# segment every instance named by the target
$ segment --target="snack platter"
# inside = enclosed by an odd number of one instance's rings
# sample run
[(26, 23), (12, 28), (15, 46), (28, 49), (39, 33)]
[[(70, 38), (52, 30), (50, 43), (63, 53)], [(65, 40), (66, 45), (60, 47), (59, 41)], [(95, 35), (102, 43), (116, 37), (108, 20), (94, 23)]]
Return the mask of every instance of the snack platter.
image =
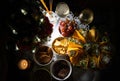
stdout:
[[(56, 39), (57, 40), (61, 39), (60, 40), (64, 38), (66, 39), (67, 37), (62, 36), (59, 30), (60, 20), (59, 18), (56, 24), (54, 24), (53, 28), (53, 32), (51, 33), (50, 40), (45, 42), (46, 43), (42, 44), (42, 46), (46, 46), (50, 48), (51, 48), (52, 52), (53, 52), (53, 56), (50, 62), (46, 65), (41, 65), (38, 63), (36, 63), (36, 65), (33, 70), (33, 72), (40, 69), (46, 69), (50, 74), (52, 79), (50, 80), (54, 81), (58, 81), (63, 80), (65, 79), (61, 79), (59, 80), (58, 78), (58, 80), (54, 78), (51, 74), (50, 68), (51, 70), (52, 66), (51, 68), (52, 63), (56, 62), (58, 60), (67, 60), (70, 64), (72, 68), (71, 69), (70, 68), (71, 72), (68, 77), (64, 80), (67, 81), (78, 81), (87, 80), (83, 77), (87, 77), (88, 80), (87, 81), (91, 80), (92, 81), (96, 81), (98, 79), (99, 75), (99, 71), (93, 71), (88, 69), (86, 70), (79, 67), (73, 66), (70, 62), (68, 55), (64, 54), (64, 53), (66, 52), (62, 52), (63, 54), (61, 54), (57, 53), (53, 47), (54, 47), (53, 45), (55, 41), (56, 43)], [(34, 61), (35, 59), (34, 57), (36, 56), (33, 56)], [(58, 67), (57, 65), (56, 67)]]
[[(49, 75), (50, 75), (47, 80), (45, 78), (48, 78), (41, 74), (41, 79), (45, 79), (44, 81), (92, 81), (98, 81), (99, 79), (99, 69), (104, 69), (111, 61), (111, 48), (109, 39), (105, 33), (104, 33), (101, 35), (99, 31), (93, 26), (94, 27), (89, 27), (89, 25), (93, 20), (94, 15), (92, 11), (93, 10), (87, 9), (82, 10), (79, 16), (74, 16), (74, 14), (70, 11), (68, 6), (66, 3), (62, 2), (59, 3), (56, 8), (55, 12), (54, 12), (51, 10), (49, 11), (45, 4), (43, 0), (41, 0), (42, 3), (46, 9), (46, 12), (44, 9), (40, 8), (45, 17), (45, 20), (47, 19), (47, 22), (43, 20), (44, 19), (40, 19), (40, 23), (43, 23), (41, 27), (45, 30), (39, 32), (39, 34), (41, 38), (43, 34), (43, 38), (44, 37), (48, 39), (42, 42), (45, 42), (41, 44), (34, 50), (32, 50), (36, 52), (33, 52), (33, 59), (36, 65), (33, 69), (33, 73), (34, 79), (30, 79), (33, 81), (38, 81), (40, 80), (40, 76), (36, 77), (38, 75), (39, 75), (39, 69), (42, 70), (43, 70), (44, 68), (43, 75), (46, 70)], [(42, 38), (40, 39), (37, 38), (38, 41), (42, 40)], [(35, 72), (37, 72), (38, 70), (38, 73)]]
[[(10, 39), (10, 44), (14, 39), (15, 44), (13, 49), (13, 45), (11, 49), (11, 44), (6, 46), (6, 49), (14, 52), (14, 51), (18, 53), (17, 58), (16, 58), (18, 67), (20, 70), (24, 70), (24, 72), (28, 72), (28, 77), (30, 72), (30, 76), (28, 81), (99, 81), (100, 73), (98, 72), (102, 69), (106, 68), (111, 63), (112, 57), (112, 49), (110, 40), (107, 32), (101, 31), (98, 30), (96, 26), (88, 25), (93, 21), (94, 17), (94, 14), (91, 9), (86, 8), (81, 11), (81, 13), (77, 12), (80, 15), (74, 15), (67, 4), (64, 2), (59, 2), (56, 6), (55, 11), (52, 10), (52, 1), (54, 0), (49, 0), (50, 6), (50, 10), (48, 10), (48, 9), (44, 1), (45, 0), (40, 0), (40, 2), (36, 1), (35, 5), (29, 8), (31, 9), (29, 13), (27, 13), (26, 9), (19, 9), (12, 14), (11, 13), (10, 21), (10, 23), (8, 19), (8, 25), (12, 31), (13, 37), (12, 41)], [(42, 8), (41, 3), (42, 3), (45, 9)], [(21, 16), (18, 15), (20, 14)]]
[[(29, 46), (27, 46), (28, 49), (25, 49), (27, 47), (23, 44), (23, 46), (19, 45), (22, 43), (18, 42), (17, 44), (18, 48), (26, 53), (26, 56), (30, 58), (34, 63), (32, 71), (30, 77), (31, 75), (31, 81), (37, 81), (41, 80), (46, 81), (90, 81), (96, 81), (98, 80), (100, 75), (99, 71), (100, 69), (104, 69), (111, 61), (111, 51), (110, 42), (107, 36), (108, 35), (100, 35), (100, 33), (95, 27), (91, 27), (89, 30), (89, 25), (81, 22), (79, 17), (74, 17), (74, 16), (71, 11), (67, 16), (63, 18), (59, 17), (56, 13), (52, 12), (51, 14), (48, 14), (43, 17), (45, 20), (40, 19), (42, 24), (41, 28), (43, 29), (42, 31), (38, 32), (39, 34), (35, 36), (35, 42), (33, 39), (33, 48), (30, 48), (30, 51), (24, 51), (29, 49)], [(23, 63), (22, 64), (20, 63), (18, 67), (21, 67), (19, 68), (20, 70), (22, 66), (23, 67), (22, 69), (24, 70), (28, 68), (29, 68), (29, 62), (28, 62), (25, 60), (22, 61), (19, 61)], [(25, 40), (22, 40), (23, 43)], [(88, 23), (89, 19), (88, 21), (85, 21)], [(43, 21), (45, 22), (43, 23), (42, 21)], [(21, 46), (22, 48), (22, 49), (20, 48)], [(49, 77), (48, 78), (48, 79), (45, 78)], [(47, 77), (45, 76), (48, 75)], [(42, 38), (43, 36), (43, 40)], [(46, 39), (47, 37), (47, 41)], [(35, 43), (35, 47), (34, 45)]]

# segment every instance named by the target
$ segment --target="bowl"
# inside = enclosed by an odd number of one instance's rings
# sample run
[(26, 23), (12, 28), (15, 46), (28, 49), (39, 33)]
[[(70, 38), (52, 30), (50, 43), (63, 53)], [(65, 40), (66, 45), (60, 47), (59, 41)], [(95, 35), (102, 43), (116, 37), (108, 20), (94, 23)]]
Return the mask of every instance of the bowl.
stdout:
[(51, 76), (55, 79), (59, 81), (62, 81), (68, 79), (71, 75), (72, 71), (72, 67), (69, 61), (65, 59), (59, 59), (51, 63), (50, 70)]
[(39, 69), (38, 69), (32, 73), (31, 77), (31, 81), (52, 81), (52, 78), (49, 71), (47, 69), (41, 68)]
[(50, 64), (52, 62), (53, 56), (53, 52), (51, 48), (47, 46), (41, 46), (37, 47), (37, 48), (34, 54), (33, 53), (33, 58), (35, 62), (36, 63), (41, 66), (45, 66)]

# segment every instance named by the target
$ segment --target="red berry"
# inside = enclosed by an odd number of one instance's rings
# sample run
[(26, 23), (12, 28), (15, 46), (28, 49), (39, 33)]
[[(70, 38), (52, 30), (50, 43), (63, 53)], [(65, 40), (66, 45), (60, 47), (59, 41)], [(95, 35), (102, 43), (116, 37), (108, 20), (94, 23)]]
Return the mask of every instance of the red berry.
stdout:
[(72, 26), (68, 26), (68, 30), (73, 30), (73, 27)]
[(63, 21), (61, 21), (60, 24), (61, 26), (65, 26), (67, 24)]
[(65, 37), (67, 37), (69, 35), (65, 32), (61, 32), (61, 34)]

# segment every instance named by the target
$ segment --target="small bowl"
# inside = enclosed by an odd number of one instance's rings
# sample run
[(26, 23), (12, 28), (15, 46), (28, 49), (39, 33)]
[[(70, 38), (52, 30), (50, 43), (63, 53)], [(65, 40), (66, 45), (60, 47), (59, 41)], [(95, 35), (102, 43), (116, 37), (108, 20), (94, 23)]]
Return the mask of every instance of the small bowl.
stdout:
[(57, 80), (60, 81), (62, 81), (68, 79), (71, 75), (72, 71), (72, 67), (69, 61), (68, 61), (64, 59), (59, 59), (53, 62), (52, 63), (50, 67), (50, 72), (52, 77)]
[(51, 48), (47, 46), (40, 46), (35, 50), (37, 51), (33, 54), (33, 58), (35, 62), (36, 63), (41, 66), (45, 66), (50, 64), (52, 62), (53, 58), (53, 52)]
[(38, 69), (32, 73), (31, 77), (31, 81), (52, 81), (52, 77), (50, 73), (47, 69), (41, 68), (39, 69)]

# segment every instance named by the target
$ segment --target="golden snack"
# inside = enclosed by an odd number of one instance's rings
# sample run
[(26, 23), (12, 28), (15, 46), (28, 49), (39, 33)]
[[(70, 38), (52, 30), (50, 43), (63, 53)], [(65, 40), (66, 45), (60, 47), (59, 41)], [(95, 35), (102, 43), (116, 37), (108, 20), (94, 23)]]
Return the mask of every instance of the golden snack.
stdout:
[(52, 44), (52, 47), (55, 52), (61, 55), (67, 54), (66, 53), (68, 44), (68, 40), (66, 38), (62, 37), (59, 37), (55, 39)]
[(80, 49), (81, 50), (77, 50), (74, 55), (70, 56), (70, 61), (73, 65), (74, 66), (80, 66), (80, 63), (79, 63), (81, 59), (81, 58), (83, 55), (84, 51)]
[(92, 28), (88, 31), (88, 36), (89, 40), (94, 41), (92, 42), (96, 42), (98, 39), (98, 33), (94, 27)]
[(82, 48), (84, 47), (80, 45), (75, 43), (76, 42), (72, 42), (70, 40), (68, 43), (68, 48)]
[(75, 30), (72, 36), (72, 37), (77, 39), (80, 40), (82, 41), (80, 42), (86, 43), (86, 41), (84, 37), (85, 36), (82, 36), (78, 30)]
[(99, 65), (100, 61), (100, 56), (91, 56), (90, 58), (89, 65), (92, 69), (93, 68), (99, 67), (100, 63)]
[(81, 60), (79, 62), (79, 66), (84, 69), (88, 69), (89, 60), (89, 56), (85, 56), (87, 57), (81, 58)]

